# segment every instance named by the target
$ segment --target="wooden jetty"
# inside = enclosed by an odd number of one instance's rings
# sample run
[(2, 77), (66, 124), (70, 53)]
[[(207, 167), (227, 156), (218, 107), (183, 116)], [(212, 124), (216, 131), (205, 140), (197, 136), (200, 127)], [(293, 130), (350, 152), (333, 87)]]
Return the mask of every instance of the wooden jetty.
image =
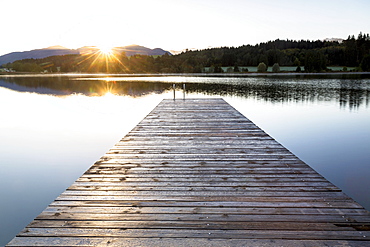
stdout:
[(277, 142), (222, 99), (188, 99), (184, 100), (164, 100), (128, 134), (89, 169), (10, 242), (9, 246), (237, 246), (370, 246), (370, 213)]

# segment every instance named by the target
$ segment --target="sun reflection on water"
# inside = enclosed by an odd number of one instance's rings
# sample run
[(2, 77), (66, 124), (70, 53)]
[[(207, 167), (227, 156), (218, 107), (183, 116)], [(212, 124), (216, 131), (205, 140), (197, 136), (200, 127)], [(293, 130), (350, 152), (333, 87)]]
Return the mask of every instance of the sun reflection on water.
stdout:
[(114, 94), (110, 92), (106, 92), (104, 95), (105, 98), (113, 98), (114, 96)]

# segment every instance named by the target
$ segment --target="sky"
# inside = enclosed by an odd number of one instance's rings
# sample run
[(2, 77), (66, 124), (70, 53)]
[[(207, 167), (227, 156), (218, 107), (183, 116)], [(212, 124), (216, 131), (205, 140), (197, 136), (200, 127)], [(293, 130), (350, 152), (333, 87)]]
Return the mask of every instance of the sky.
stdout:
[(59, 45), (74, 49), (79, 47), (92, 45), (105, 47), (122, 46), (134, 44), (145, 46), (151, 48), (162, 48), (166, 50), (203, 49), (211, 47), (251, 45), (276, 39), (311, 40), (330, 38), (341, 38), (345, 39), (350, 35), (356, 36), (360, 33), (370, 33), (370, 0), (364, 0), (278, 0), (129, 0), (106, 0), (102, 1), (68, 0), (59, 1), (41, 0), (0, 0), (0, 56), (15, 51), (23, 51)]

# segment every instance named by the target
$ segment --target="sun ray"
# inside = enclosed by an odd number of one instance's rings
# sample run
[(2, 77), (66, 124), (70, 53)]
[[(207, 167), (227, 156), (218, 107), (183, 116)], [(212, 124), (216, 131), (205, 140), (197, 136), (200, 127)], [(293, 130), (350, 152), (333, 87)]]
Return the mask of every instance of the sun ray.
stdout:
[(85, 67), (86, 67), (88, 71), (95, 72), (101, 72), (105, 73), (116, 72), (124, 72), (128, 70), (127, 64), (123, 63), (121, 60), (122, 53), (117, 49), (104, 46), (108, 48), (99, 47), (95, 46), (83, 53), (81, 59), (76, 64)]
[(113, 49), (115, 48), (108, 46), (99, 46), (98, 49), (99, 47), (99, 52), (104, 55), (109, 56), (114, 53)]

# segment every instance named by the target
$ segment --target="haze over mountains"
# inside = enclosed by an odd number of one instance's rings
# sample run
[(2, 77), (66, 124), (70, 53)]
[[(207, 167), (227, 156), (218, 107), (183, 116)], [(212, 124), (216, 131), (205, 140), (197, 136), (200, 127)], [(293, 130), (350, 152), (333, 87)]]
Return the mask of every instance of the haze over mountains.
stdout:
[[(37, 49), (29, 51), (18, 52), (14, 52), (0, 56), (0, 65), (13, 62), (17, 60), (27, 59), (34, 58), (34, 59), (43, 58), (51, 56), (73, 54), (78, 54), (93, 53), (99, 51), (99, 48), (94, 46), (87, 46), (76, 49), (70, 49), (60, 46), (52, 46), (50, 47), (41, 49)], [(153, 56), (158, 55), (163, 55), (167, 53), (171, 55), (171, 53), (160, 48), (151, 49), (143, 46), (135, 45), (128, 45), (130, 46), (116, 47), (113, 50), (117, 52), (126, 52), (126, 56), (131, 56), (137, 54)]]

